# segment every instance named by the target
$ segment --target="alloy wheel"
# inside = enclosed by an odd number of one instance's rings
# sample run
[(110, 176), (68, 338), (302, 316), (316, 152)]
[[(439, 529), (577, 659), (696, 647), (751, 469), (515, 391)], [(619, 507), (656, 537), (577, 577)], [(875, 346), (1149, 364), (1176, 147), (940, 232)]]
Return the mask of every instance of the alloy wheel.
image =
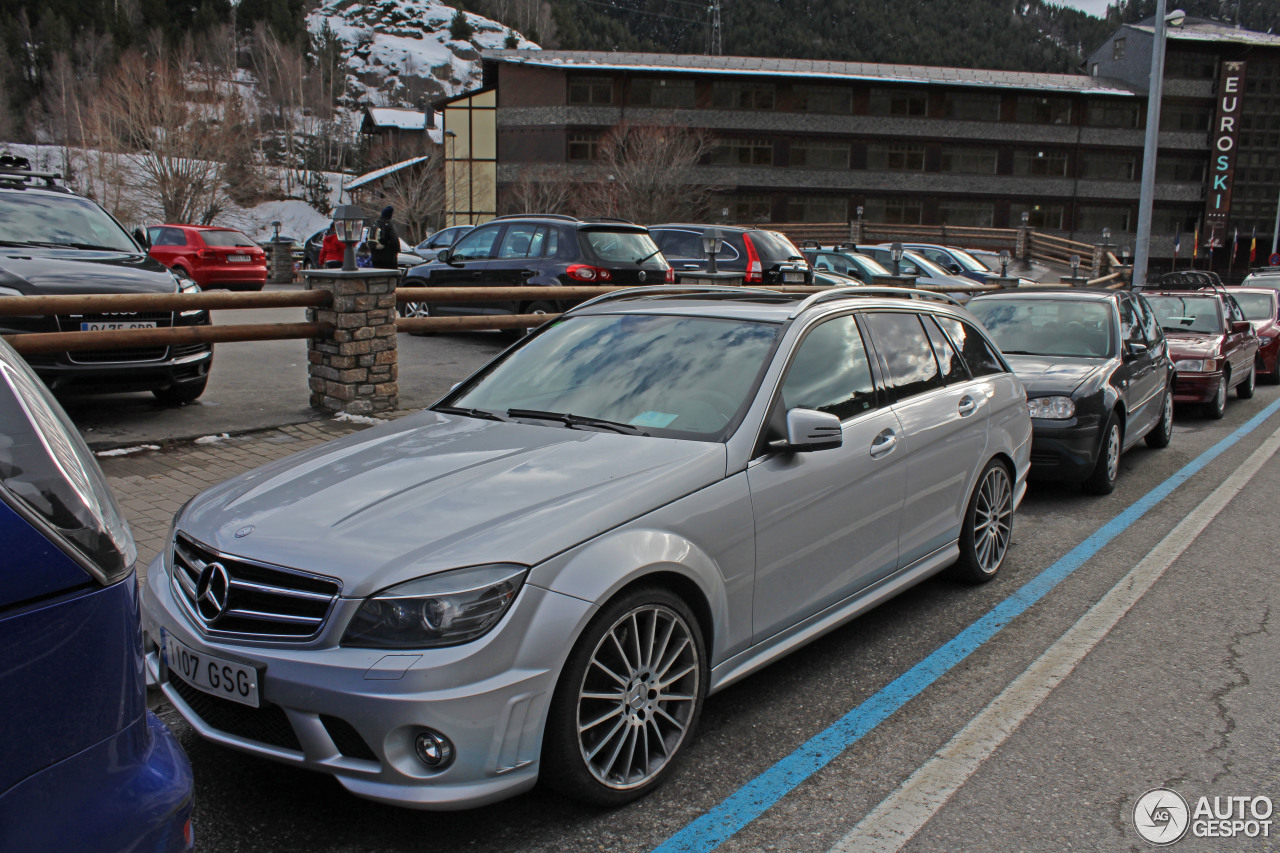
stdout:
[(1002, 563), (1009, 544), (1012, 528), (1013, 507), (1012, 502), (1012, 490), (1007, 471), (1000, 464), (990, 468), (979, 489), (975, 506), (974, 529), (974, 547), (978, 564), (983, 572), (991, 573), (996, 571)]
[(591, 656), (578, 693), (576, 728), (580, 753), (594, 779), (607, 787), (618, 791), (640, 787), (657, 776), (675, 755), (687, 734), (695, 712), (700, 689), (701, 660), (688, 623), (675, 610), (657, 603), (634, 608), (617, 620), (602, 637)]
[(1120, 454), (1120, 429), (1118, 424), (1113, 424), (1107, 438), (1106, 456), (1107, 474), (1109, 480), (1114, 481), (1118, 476), (1118, 470)]
[(430, 317), (429, 303), (423, 302), (405, 302), (402, 308), (402, 316), (408, 318), (417, 318)]

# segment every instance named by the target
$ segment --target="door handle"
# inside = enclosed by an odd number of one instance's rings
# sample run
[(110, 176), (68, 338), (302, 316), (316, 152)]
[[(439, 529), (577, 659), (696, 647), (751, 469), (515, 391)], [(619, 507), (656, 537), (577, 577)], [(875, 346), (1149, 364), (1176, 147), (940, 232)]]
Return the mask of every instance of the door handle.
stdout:
[(520, 277), (527, 279), (532, 277), (537, 274), (537, 270), (530, 270), (526, 269), (520, 271)]
[(870, 455), (874, 458), (878, 458), (887, 454), (893, 450), (898, 442), (898, 435), (891, 429), (885, 429), (878, 434), (873, 441), (870, 448)]
[(474, 280), (478, 280), (483, 277), (481, 271), (475, 271), (470, 273), (470, 278)]
[(701, 265), (697, 264), (683, 264), (681, 269), (688, 270), (697, 270), (701, 269)]
[(959, 414), (963, 417), (972, 414), (977, 408), (977, 404), (972, 397), (966, 395), (959, 400), (958, 407)]

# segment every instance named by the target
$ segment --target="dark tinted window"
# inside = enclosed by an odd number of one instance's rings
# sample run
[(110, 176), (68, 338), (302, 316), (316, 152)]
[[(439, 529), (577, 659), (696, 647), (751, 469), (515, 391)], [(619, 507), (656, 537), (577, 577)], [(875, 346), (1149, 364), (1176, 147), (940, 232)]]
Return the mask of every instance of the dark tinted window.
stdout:
[(236, 231), (226, 230), (228, 231), (204, 231), (199, 233), (206, 245), (220, 247), (256, 247), (257, 245), (253, 240), (243, 233)]
[(975, 378), (1005, 372), (1003, 364), (980, 333), (968, 324), (949, 317), (936, 317), (937, 321), (959, 351), (971, 375)]
[(513, 225), (508, 228), (497, 254), (498, 258), (513, 259), (536, 258), (541, 256), (547, 228), (533, 225)]
[(1119, 303), (1121, 330), (1121, 340), (1127, 343), (1145, 344), (1145, 337), (1140, 318), (1138, 312), (1127, 298), (1120, 297)]
[(461, 261), (490, 258), (494, 245), (495, 240), (500, 229), (494, 226), (473, 231), (459, 240), (451, 250), (453, 259)]
[(1145, 337), (1149, 345), (1154, 347), (1162, 341), (1163, 337), (1158, 321), (1153, 312), (1141, 296), (1135, 294), (1133, 301), (1140, 315)]
[(180, 229), (167, 227), (159, 229), (158, 237), (153, 241), (154, 245), (161, 246), (183, 246), (187, 244), (185, 232)]
[(875, 391), (866, 350), (853, 316), (842, 316), (823, 323), (808, 334), (800, 344), (782, 387), (783, 404), (786, 409), (799, 408), (813, 409), (834, 414), (843, 420), (875, 407)]
[(1275, 294), (1263, 293), (1236, 293), (1235, 299), (1247, 319), (1254, 320), (1263, 320), (1272, 319), (1275, 315)]
[(891, 402), (944, 386), (932, 347), (917, 315), (909, 313), (871, 313), (864, 316), (874, 338), (877, 351), (887, 366), (889, 375), (886, 379)]
[(657, 256), (658, 248), (648, 233), (642, 232), (598, 230), (580, 232), (585, 239), (593, 256), (600, 261), (610, 263), (638, 263), (643, 259), (651, 260)]
[(963, 382), (969, 378), (963, 360), (930, 316), (921, 318), (942, 370), (942, 375), (945, 383)]
[(793, 258), (802, 258), (801, 253), (788, 238), (777, 232), (758, 230), (747, 232), (762, 260), (784, 261)]

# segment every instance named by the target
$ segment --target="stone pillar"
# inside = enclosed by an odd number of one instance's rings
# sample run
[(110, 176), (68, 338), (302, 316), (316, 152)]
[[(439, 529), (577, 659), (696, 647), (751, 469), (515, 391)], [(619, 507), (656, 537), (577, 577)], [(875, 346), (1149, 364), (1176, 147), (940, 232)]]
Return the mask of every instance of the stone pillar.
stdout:
[(1014, 255), (1018, 260), (1025, 260), (1028, 258), (1030, 233), (1031, 229), (1026, 225), (1022, 225), (1017, 230)]
[(333, 294), (333, 307), (307, 309), (309, 322), (331, 322), (335, 329), (332, 339), (309, 339), (308, 346), (310, 406), (330, 413), (368, 414), (393, 410), (399, 407), (395, 292), (399, 274), (396, 270), (363, 269), (352, 272), (328, 269), (304, 271), (304, 282), (307, 290), (327, 290)]

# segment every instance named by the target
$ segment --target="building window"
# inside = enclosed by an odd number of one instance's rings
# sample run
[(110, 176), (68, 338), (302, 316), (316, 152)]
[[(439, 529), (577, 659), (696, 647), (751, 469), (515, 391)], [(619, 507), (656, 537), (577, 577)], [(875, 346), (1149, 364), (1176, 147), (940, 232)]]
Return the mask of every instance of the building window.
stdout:
[(1216, 58), (1212, 53), (1186, 52), (1175, 49), (1167, 53), (1165, 65), (1165, 78), (1188, 79), (1214, 79), (1217, 71), (1217, 63)]
[(869, 101), (870, 115), (923, 116), (927, 115), (928, 94), (925, 90), (871, 88)]
[(1208, 132), (1211, 121), (1211, 111), (1209, 107), (1191, 104), (1174, 102), (1162, 104), (1160, 126), (1162, 131)]
[(1091, 64), (1090, 76), (1096, 77), (1099, 76), (1099, 64), (1095, 62)]
[(819, 196), (809, 196), (807, 197), (795, 197), (788, 200), (787, 209), (787, 222), (848, 222), (848, 199), (843, 197)]
[(750, 138), (721, 139), (711, 151), (709, 161), (711, 165), (728, 166), (771, 166), (773, 159), (773, 143), (770, 139)]
[(1020, 176), (1053, 177), (1066, 177), (1068, 168), (1068, 155), (1064, 152), (1025, 150), (1015, 150), (1013, 161), (1013, 174)]
[(836, 114), (850, 114), (852, 110), (852, 90), (848, 87), (824, 85), (798, 85), (793, 88), (793, 101), (796, 110), (815, 113)]
[(795, 167), (830, 169), (849, 169), (851, 145), (845, 142), (822, 140), (798, 140), (791, 144), (790, 166)]
[(946, 117), (959, 120), (982, 121), (999, 121), (1000, 117), (1001, 99), (999, 95), (967, 92), (948, 92), (943, 95), (943, 108)]
[(746, 223), (768, 222), (772, 219), (771, 200), (767, 194), (750, 194), (739, 193), (718, 195), (713, 198), (710, 208), (720, 211), (721, 218), (731, 222)]
[(1113, 233), (1124, 233), (1130, 231), (1130, 223), (1131, 211), (1126, 207), (1084, 206), (1079, 208), (1076, 229), (1081, 231), (1100, 232), (1105, 228), (1110, 228)]
[(573, 105), (611, 105), (613, 101), (613, 88), (612, 79), (605, 77), (570, 77), (568, 85), (568, 104)]
[(696, 94), (694, 80), (641, 78), (633, 80), (630, 85), (630, 105), (672, 108), (693, 108), (696, 103)]
[(1036, 229), (1057, 230), (1063, 230), (1065, 215), (1065, 208), (1061, 205), (1046, 205), (1015, 203), (1010, 205), (1010, 227), (1019, 227), (1022, 222), (1022, 213), (1028, 213), (1028, 226)]
[(590, 162), (597, 159), (600, 134), (596, 132), (572, 132), (568, 134), (567, 157), (568, 162)]
[(939, 207), (939, 218), (942, 223), (950, 226), (963, 227), (994, 227), (994, 202), (977, 202), (953, 200), (941, 200)]
[(1135, 179), (1135, 154), (1114, 154), (1086, 152), (1080, 156), (1079, 167), (1079, 176), (1083, 178), (1103, 180), (1130, 181)]
[(977, 174), (995, 174), (997, 170), (997, 155), (995, 150), (990, 148), (975, 148), (943, 147), (941, 161), (941, 171), (946, 172)]
[[(1171, 210), (1157, 207), (1153, 210), (1151, 230), (1154, 236), (1167, 235), (1171, 237), (1180, 230), (1184, 236), (1181, 252), (1184, 256), (1189, 255), (1191, 238), (1201, 211), (1196, 209)], [(1233, 218), (1239, 218), (1241, 213), (1238, 208), (1233, 211)]]
[(1113, 61), (1119, 61), (1123, 59), (1125, 54), (1126, 40), (1125, 38), (1118, 38), (1113, 41)]
[(715, 81), (712, 88), (712, 106), (717, 109), (770, 110), (774, 109), (775, 91), (772, 83), (751, 83), (731, 81)]
[(1072, 102), (1067, 98), (1048, 97), (1018, 96), (1016, 103), (1016, 121), (1024, 123), (1053, 124), (1070, 124), (1072, 115)]
[(865, 204), (864, 217), (867, 221), (889, 224), (923, 224), (923, 204), (919, 200), (903, 198), (893, 198), (891, 199), (868, 199)]
[(1088, 126), (1097, 127), (1127, 129), (1140, 127), (1139, 120), (1140, 113), (1136, 102), (1101, 101), (1091, 101), (1087, 107)]
[(920, 144), (902, 143), (877, 143), (868, 146), (867, 169), (878, 171), (924, 171), (925, 146)]

